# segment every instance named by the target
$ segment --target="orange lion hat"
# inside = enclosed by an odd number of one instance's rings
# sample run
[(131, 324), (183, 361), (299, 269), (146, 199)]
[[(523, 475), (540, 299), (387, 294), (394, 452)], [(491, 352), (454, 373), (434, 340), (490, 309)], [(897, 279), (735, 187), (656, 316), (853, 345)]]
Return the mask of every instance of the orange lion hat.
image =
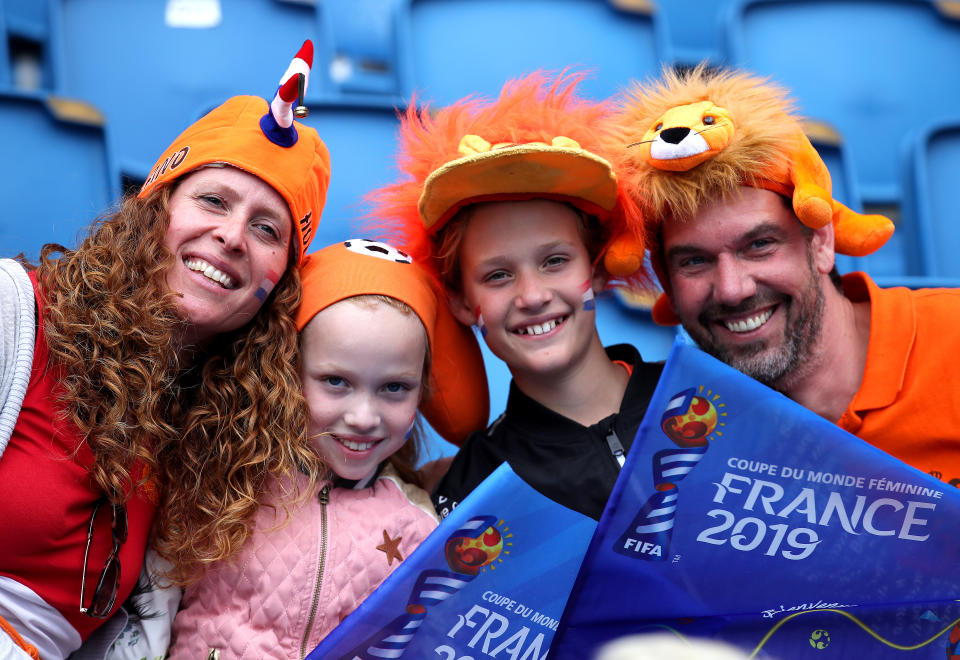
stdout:
[(231, 98), (188, 127), (161, 155), (138, 194), (142, 198), (159, 186), (166, 185), (196, 168), (214, 163), (226, 163), (255, 175), (273, 187), (287, 202), (293, 220), (298, 262), (303, 260), (307, 247), (315, 234), (325, 201), (330, 177), (330, 159), (328, 150), (315, 129), (294, 121), (295, 116), (307, 116), (302, 103), (313, 58), (313, 44), (308, 40), (303, 45), (282, 77), (278, 91), (271, 103), (260, 97), (240, 96)]
[(300, 332), (317, 313), (337, 302), (355, 296), (373, 294), (396, 298), (414, 310), (427, 332), (431, 352), (430, 385), (419, 408), (433, 428), (445, 439), (459, 446), (471, 432), (486, 427), (489, 414), (489, 396), (481, 351), (472, 331), (458, 322), (449, 311), (439, 286), (431, 275), (414, 263), (408, 255), (385, 243), (353, 238), (307, 255), (301, 267), (303, 298), (294, 319)]
[(608, 120), (613, 106), (581, 99), (574, 94), (583, 74), (551, 76), (538, 72), (506, 84), (495, 102), (469, 97), (436, 111), (410, 105), (400, 122), (398, 165), (407, 179), (370, 194), (378, 221), (399, 224), (400, 241), (417, 259), (427, 263), (434, 254), (431, 239), (462, 207), (481, 202), (535, 199), (548, 199), (570, 203), (609, 228), (611, 238), (604, 250), (604, 266), (611, 276), (643, 280), (643, 222), (632, 199), (621, 191), (616, 174), (604, 146), (612, 144)]
[[(787, 92), (765, 79), (734, 70), (710, 71), (703, 64), (684, 75), (665, 70), (661, 80), (645, 85), (636, 85), (627, 92), (615, 121), (620, 132), (621, 158), (619, 163), (625, 187), (642, 207), (652, 234), (662, 221), (684, 221), (708, 200), (733, 196), (741, 185), (764, 188), (790, 198), (798, 220), (814, 229), (833, 222), (836, 252), (859, 257), (879, 249), (893, 233), (894, 224), (884, 216), (858, 214), (832, 198), (830, 172), (805, 135)], [(654, 321), (666, 325), (679, 323), (663, 295), (653, 309)], [(663, 269), (656, 254), (651, 254), (655, 269), (663, 282)]]

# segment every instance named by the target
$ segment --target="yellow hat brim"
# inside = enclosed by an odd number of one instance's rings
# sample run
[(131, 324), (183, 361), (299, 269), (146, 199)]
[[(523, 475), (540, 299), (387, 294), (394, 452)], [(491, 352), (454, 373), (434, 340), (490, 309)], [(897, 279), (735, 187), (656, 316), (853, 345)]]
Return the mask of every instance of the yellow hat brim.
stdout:
[(525, 144), (499, 148), (463, 157), (447, 163), (430, 174), (426, 180), (418, 205), (421, 218), (427, 231), (437, 231), (458, 210), (467, 204), (479, 202), (541, 197), (568, 201), (602, 219), (612, 211), (617, 201), (617, 180), (611, 164), (604, 159), (583, 149), (536, 144)]

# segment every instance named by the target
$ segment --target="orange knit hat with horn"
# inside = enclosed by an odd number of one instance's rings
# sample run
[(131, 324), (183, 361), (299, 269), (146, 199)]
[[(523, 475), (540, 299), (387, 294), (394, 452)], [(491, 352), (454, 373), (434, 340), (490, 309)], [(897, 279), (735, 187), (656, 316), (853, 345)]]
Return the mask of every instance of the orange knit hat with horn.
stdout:
[[(831, 175), (817, 152), (807, 139), (786, 91), (766, 80), (744, 72), (727, 70), (713, 71), (702, 65), (682, 76), (667, 69), (660, 80), (644, 85), (636, 85), (626, 94), (616, 121), (621, 156), (618, 163), (625, 188), (635, 196), (653, 233), (661, 221), (680, 222), (692, 216), (705, 201), (732, 196), (740, 186), (764, 188), (790, 198), (798, 220), (814, 229), (833, 223), (836, 252), (856, 256), (867, 255), (882, 246), (894, 232), (893, 222), (883, 216), (858, 214), (832, 198)], [(654, 321), (666, 325), (679, 323), (663, 295), (653, 307)], [(665, 274), (656, 250), (651, 251), (652, 262), (662, 283)]]
[(611, 238), (604, 250), (604, 267), (613, 276), (643, 282), (643, 223), (631, 198), (621, 193), (616, 174), (604, 147), (611, 144), (604, 121), (612, 111), (610, 105), (583, 100), (574, 94), (583, 74), (550, 77), (540, 71), (505, 85), (496, 101), (467, 98), (435, 111), (410, 106), (400, 121), (398, 164), (406, 179), (370, 194), (379, 222), (396, 223), (404, 247), (425, 264), (433, 254), (432, 238), (459, 209), (477, 202), (535, 199), (550, 199), (569, 203), (608, 226)]
[(213, 163), (227, 163), (255, 175), (273, 187), (287, 202), (294, 224), (298, 261), (303, 259), (307, 247), (314, 236), (326, 198), (330, 175), (330, 160), (328, 150), (315, 129), (295, 121), (293, 116), (306, 116), (302, 102), (313, 57), (312, 42), (306, 41), (283, 76), (276, 96), (270, 105), (261, 97), (239, 96), (231, 98), (188, 127), (162, 154), (138, 194), (142, 198), (158, 187), (166, 185), (196, 168)]
[(303, 298), (294, 320), (300, 332), (317, 313), (337, 302), (351, 297), (370, 294), (384, 295), (405, 303), (415, 312), (426, 330), (431, 351), (430, 387), (419, 408), (433, 428), (448, 441), (460, 445), (471, 432), (486, 427), (489, 414), (489, 395), (481, 352), (473, 332), (455, 319), (447, 307), (444, 295), (433, 278), (406, 254), (387, 244), (361, 239), (353, 239), (335, 244), (307, 256), (301, 267)]

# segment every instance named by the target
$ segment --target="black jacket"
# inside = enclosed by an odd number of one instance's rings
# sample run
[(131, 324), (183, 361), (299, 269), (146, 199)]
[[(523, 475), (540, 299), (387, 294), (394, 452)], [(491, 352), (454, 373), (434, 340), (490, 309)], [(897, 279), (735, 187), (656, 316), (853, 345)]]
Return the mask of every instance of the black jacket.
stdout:
[(547, 408), (524, 394), (511, 382), (506, 411), (485, 430), (472, 433), (455, 457), (449, 470), (433, 492), (432, 498), (439, 515), (444, 517), (505, 460), (513, 470), (533, 488), (557, 502), (595, 519), (599, 518), (619, 473), (625, 454), (629, 449), (652, 396), (663, 367), (663, 363), (644, 363), (638, 351), (630, 345), (623, 344), (606, 348), (609, 358), (631, 364), (633, 368), (619, 411), (588, 428)]

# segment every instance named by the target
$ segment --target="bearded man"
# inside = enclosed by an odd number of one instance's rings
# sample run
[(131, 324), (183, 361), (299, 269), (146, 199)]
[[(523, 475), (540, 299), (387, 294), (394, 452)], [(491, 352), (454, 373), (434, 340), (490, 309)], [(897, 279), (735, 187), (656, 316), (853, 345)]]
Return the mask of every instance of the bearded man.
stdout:
[(706, 351), (879, 448), (956, 486), (960, 483), (960, 289), (879, 288), (864, 272), (839, 276), (834, 265), (836, 252), (862, 257), (880, 247), (894, 230), (887, 218), (857, 214), (832, 198), (829, 172), (805, 136), (783, 89), (740, 71), (710, 71), (701, 67), (684, 76), (666, 72), (662, 80), (629, 91), (618, 120), (623, 142), (622, 155), (634, 173), (629, 189), (646, 214), (654, 244), (650, 256), (665, 292), (654, 308), (654, 319), (661, 324), (681, 323), (690, 336)]

